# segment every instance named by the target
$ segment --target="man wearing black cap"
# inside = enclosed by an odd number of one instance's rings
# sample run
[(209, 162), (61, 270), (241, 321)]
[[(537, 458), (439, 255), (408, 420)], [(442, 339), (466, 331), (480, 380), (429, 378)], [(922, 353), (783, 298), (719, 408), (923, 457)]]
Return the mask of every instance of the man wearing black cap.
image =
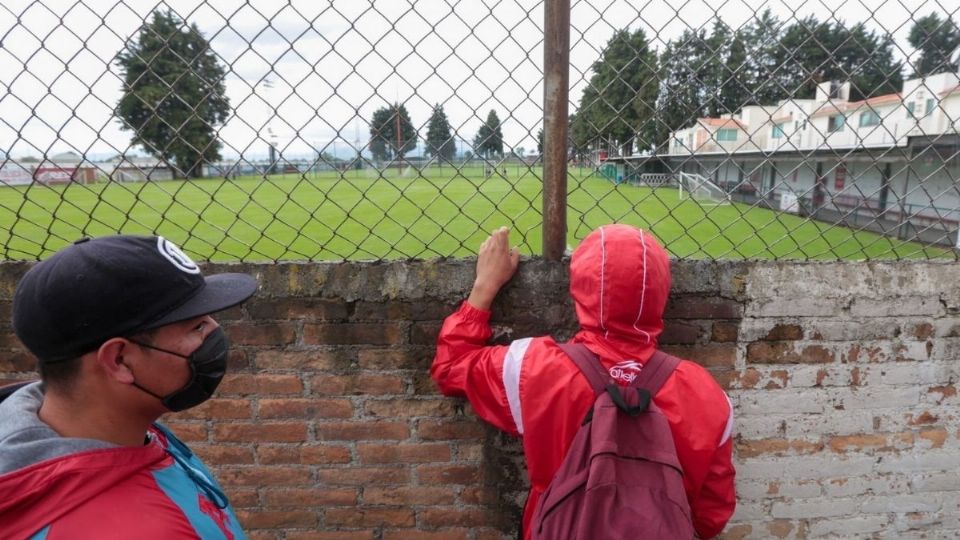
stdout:
[(161, 237), (114, 236), (77, 242), (32, 267), (18, 283), (13, 302), (13, 324), (16, 335), (38, 360), (41, 382), (25, 386), (0, 403), (0, 530), (3, 537), (55, 540), (66, 538), (214, 538), (239, 539), (245, 537), (221, 488), (200, 460), (170, 431), (155, 422), (162, 414), (194, 407), (210, 397), (225, 373), (228, 343), (223, 331), (210, 314), (241, 304), (256, 291), (256, 279), (245, 274), (221, 274), (204, 277), (195, 263), (173, 244)]

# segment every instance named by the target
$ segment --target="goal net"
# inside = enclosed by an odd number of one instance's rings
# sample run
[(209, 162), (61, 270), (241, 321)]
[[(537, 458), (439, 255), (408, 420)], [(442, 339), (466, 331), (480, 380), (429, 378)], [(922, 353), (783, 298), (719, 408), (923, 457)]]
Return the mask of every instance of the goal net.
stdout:
[(717, 185), (708, 179), (700, 175), (688, 173), (680, 172), (677, 178), (680, 200), (692, 199), (702, 204), (721, 205), (730, 204), (730, 199), (727, 193)]

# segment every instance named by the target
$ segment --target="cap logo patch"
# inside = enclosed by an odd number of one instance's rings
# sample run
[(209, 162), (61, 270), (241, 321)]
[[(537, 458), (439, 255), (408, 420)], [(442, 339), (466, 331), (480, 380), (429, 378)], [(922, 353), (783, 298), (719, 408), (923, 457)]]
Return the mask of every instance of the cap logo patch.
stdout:
[(186, 273), (193, 274), (200, 274), (200, 269), (181, 249), (171, 242), (162, 237), (157, 237), (157, 247), (160, 254), (178, 269)]

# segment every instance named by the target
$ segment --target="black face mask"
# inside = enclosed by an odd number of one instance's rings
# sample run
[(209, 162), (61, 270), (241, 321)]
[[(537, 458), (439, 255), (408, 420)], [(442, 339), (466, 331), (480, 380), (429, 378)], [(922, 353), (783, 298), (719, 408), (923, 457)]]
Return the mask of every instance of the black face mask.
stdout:
[(160, 400), (166, 408), (173, 412), (189, 409), (202, 403), (210, 398), (224, 376), (229, 345), (227, 338), (222, 328), (218, 327), (207, 336), (201, 345), (188, 356), (150, 345), (133, 341), (139, 346), (160, 351), (186, 359), (191, 370), (190, 380), (180, 389), (166, 396), (160, 396), (134, 382), (134, 386)]

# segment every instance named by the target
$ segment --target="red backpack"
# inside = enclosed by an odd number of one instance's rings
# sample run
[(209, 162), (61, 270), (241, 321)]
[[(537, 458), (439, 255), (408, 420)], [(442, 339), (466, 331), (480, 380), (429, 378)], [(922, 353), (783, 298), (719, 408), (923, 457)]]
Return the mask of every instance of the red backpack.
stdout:
[(575, 363), (594, 389), (597, 397), (556, 474), (540, 499), (532, 521), (532, 538), (548, 540), (571, 539), (657, 539), (691, 539), (695, 534), (683, 483), (683, 475), (668, 422), (652, 399), (679, 363), (679, 359), (657, 350), (628, 388), (614, 383), (596, 356), (582, 345), (560, 344), (561, 348)]

